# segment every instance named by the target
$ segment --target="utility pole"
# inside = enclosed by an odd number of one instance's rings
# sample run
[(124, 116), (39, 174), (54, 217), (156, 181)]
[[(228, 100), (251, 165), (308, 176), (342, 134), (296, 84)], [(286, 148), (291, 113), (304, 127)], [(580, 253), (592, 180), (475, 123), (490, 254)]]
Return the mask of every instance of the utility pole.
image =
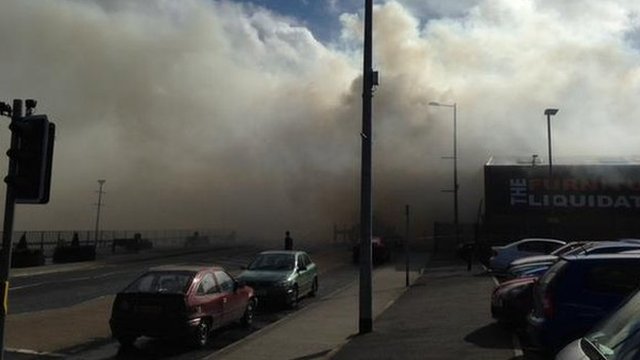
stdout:
[(404, 246), (405, 260), (405, 287), (409, 287), (410, 283), (409, 274), (409, 267), (410, 263), (409, 256), (409, 235), (410, 213), (410, 206), (406, 204), (405, 211), (406, 220), (405, 233)]
[(363, 69), (362, 134), (361, 132), (362, 146), (361, 181), (360, 258), (359, 299), (359, 334), (370, 333), (373, 329), (372, 271), (372, 106), (373, 86), (377, 84), (377, 73), (372, 70), (372, 22), (373, 0), (365, 0), (364, 36)]
[(97, 246), (99, 239), (99, 229), (100, 215), (102, 203), (103, 186), (106, 181), (105, 179), (101, 179), (97, 181), (99, 185), (99, 188), (97, 192), (98, 194), (97, 212), (96, 216), (95, 229), (95, 245)]
[[(12, 239), (15, 208), (15, 176), (17, 169), (17, 161), (15, 156), (9, 156), (8, 174), (5, 179), (6, 187), (6, 193), (2, 243), (2, 256), (0, 264), (0, 285), (2, 288), (2, 306), (0, 310), (0, 360), (4, 359), (5, 339), (5, 325), (8, 312), (9, 273), (10, 269), (12, 248)], [(18, 99), (14, 99), (12, 108), (4, 107), (11, 115), (11, 123), (10, 127), (16, 124), (22, 117), (22, 100)], [(12, 131), (9, 154), (16, 153), (18, 146), (19, 138), (16, 132)]]
[(444, 157), (444, 159), (453, 159), (453, 190), (444, 190), (444, 192), (453, 192), (454, 219), (454, 223), (456, 244), (460, 243), (459, 224), (459, 212), (458, 197), (459, 189), (457, 165), (457, 158), (458, 160), (457, 151), (457, 103), (449, 104), (445, 104), (437, 102), (429, 102), (429, 105), (436, 106), (452, 108), (453, 112), (453, 157)]

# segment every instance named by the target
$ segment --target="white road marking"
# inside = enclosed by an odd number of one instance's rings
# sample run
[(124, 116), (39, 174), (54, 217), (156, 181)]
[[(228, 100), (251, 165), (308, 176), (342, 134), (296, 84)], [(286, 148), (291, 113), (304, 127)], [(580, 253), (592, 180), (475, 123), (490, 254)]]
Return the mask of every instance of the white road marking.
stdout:
[[(110, 272), (98, 275), (93, 276), (89, 276), (74, 278), (63, 280), (55, 281), (55, 283), (65, 283), (79, 281), (97, 279), (107, 277), (121, 273), (125, 273), (125, 271), (119, 271), (115, 272)], [(45, 282), (39, 282), (37, 283), (30, 284), (19, 286), (12, 286), (8, 289), (13, 290), (17, 290), (35, 287), (45, 285), (51, 283)]]
[(48, 352), (34, 351), (35, 350), (24, 349), (6, 348), (5, 351), (10, 352), (28, 355), (42, 356), (55, 357), (63, 358), (68, 357), (64, 354)]

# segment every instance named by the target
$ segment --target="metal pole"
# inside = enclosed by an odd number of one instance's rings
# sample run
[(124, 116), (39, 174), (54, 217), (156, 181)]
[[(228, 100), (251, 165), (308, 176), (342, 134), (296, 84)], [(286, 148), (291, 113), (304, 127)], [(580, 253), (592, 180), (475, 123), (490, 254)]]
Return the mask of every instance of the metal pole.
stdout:
[(361, 189), (360, 267), (359, 296), (359, 334), (369, 333), (373, 330), (372, 277), (372, 160), (372, 91), (373, 83), (372, 78), (373, 74), (372, 63), (372, 18), (373, 0), (365, 0), (364, 39), (363, 70), (363, 87), (362, 130), (361, 136), (362, 142)]
[[(2, 299), (3, 305), (0, 311), (0, 360), (4, 359), (5, 339), (5, 324), (8, 313), (8, 303), (9, 277), (11, 260), (12, 238), (14, 217), (15, 201), (14, 182), (17, 169), (17, 162), (13, 156), (9, 156), (8, 175), (5, 181), (7, 185), (6, 190), (5, 208), (3, 228), (2, 249), (2, 259), (0, 265), (0, 286), (2, 286)], [(14, 123), (21, 120), (22, 116), (22, 101), (14, 98), (12, 111), (11, 122)], [(16, 151), (18, 146), (18, 135), (12, 131), (11, 138), (10, 153)]]
[(405, 264), (405, 287), (409, 287), (410, 283), (409, 282), (409, 267), (410, 263), (409, 254), (409, 235), (410, 213), (410, 206), (406, 205), (405, 209), (406, 221), (405, 237), (404, 242)]
[(552, 171), (552, 150), (551, 139), (550, 118), (551, 114), (547, 113), (548, 143), (548, 152), (549, 160), (548, 158), (549, 166), (549, 181), (551, 181)]
[(454, 221), (456, 240), (456, 244), (459, 244), (459, 219), (458, 196), (458, 191), (459, 189), (457, 171), (457, 112), (457, 105), (455, 102), (453, 105), (453, 165), (454, 197)]
[(101, 205), (101, 200), (103, 192), (102, 190), (103, 186), (106, 181), (107, 180), (102, 179), (98, 180), (99, 185), (98, 196), (97, 210), (95, 228), (95, 241), (96, 247), (98, 242), (99, 226), (100, 215)]

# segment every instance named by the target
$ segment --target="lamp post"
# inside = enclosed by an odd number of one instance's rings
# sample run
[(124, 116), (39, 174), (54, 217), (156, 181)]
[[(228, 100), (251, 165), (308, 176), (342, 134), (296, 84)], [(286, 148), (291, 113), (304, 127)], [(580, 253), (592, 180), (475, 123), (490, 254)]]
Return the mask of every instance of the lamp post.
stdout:
[(551, 137), (550, 118), (558, 112), (558, 109), (550, 108), (546, 109), (545, 109), (544, 113), (547, 117), (547, 121), (548, 143), (548, 152), (549, 174), (549, 180), (551, 180), (552, 172), (552, 152)]
[(99, 185), (98, 196), (97, 210), (95, 228), (95, 242), (97, 247), (99, 236), (99, 230), (100, 212), (102, 204), (102, 195), (104, 192), (102, 191), (104, 183), (107, 181), (103, 179), (101, 179), (97, 181)]
[(454, 223), (455, 229), (456, 243), (460, 242), (459, 241), (459, 223), (458, 200), (458, 192), (459, 188), (457, 176), (457, 103), (449, 104), (444, 104), (436, 102), (429, 102), (430, 107), (431, 106), (447, 107), (453, 109), (453, 175), (453, 189), (452, 191), (454, 195)]

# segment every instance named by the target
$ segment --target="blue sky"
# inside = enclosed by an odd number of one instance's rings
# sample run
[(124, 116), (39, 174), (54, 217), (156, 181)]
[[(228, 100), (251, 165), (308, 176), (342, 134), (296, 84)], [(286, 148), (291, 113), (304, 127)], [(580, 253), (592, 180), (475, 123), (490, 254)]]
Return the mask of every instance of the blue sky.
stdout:
[(235, 2), (248, 3), (269, 9), (275, 13), (295, 19), (305, 26), (309, 28), (317, 39), (321, 41), (327, 41), (332, 39), (340, 34), (339, 14), (346, 12), (352, 13), (361, 11), (364, 1), (358, 0), (234, 0)]

